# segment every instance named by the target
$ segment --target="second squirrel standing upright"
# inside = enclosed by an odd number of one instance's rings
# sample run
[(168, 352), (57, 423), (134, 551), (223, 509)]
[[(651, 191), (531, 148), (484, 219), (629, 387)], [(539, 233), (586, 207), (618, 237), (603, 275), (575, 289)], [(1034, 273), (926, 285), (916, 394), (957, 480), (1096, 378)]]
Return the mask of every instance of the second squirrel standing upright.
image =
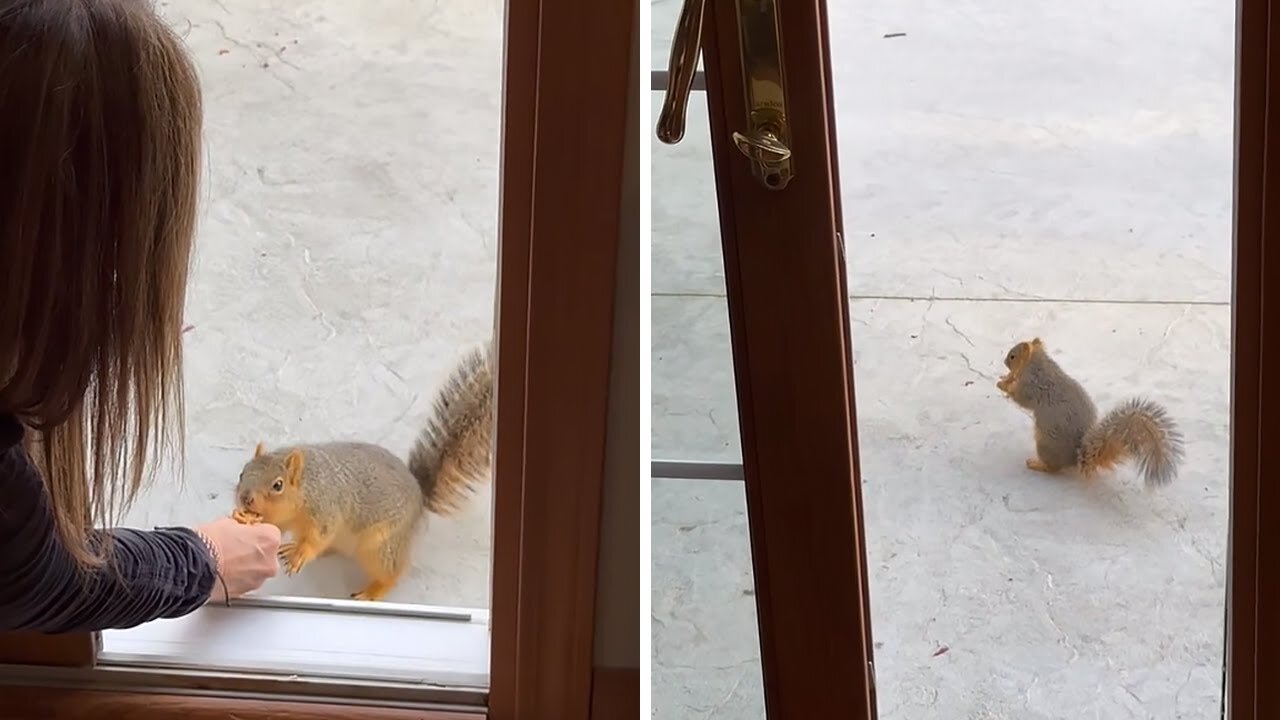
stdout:
[(236, 519), (245, 523), (268, 522), (293, 535), (293, 541), (281, 546), (280, 554), (290, 575), (297, 572), (310, 561), (333, 550), (356, 559), (370, 578), (369, 584), (351, 597), (366, 600), (379, 600), (393, 588), (407, 565), (410, 544), (426, 509), (441, 515), (457, 509), (472, 491), (487, 478), (490, 465), (493, 385), (492, 378), (492, 345), (466, 355), (436, 396), (432, 417), (420, 432), (406, 462), (378, 445), (356, 442), (334, 442), (284, 447), (268, 452), (260, 442), (253, 458), (245, 465), (238, 482)]
[(1034, 470), (1053, 473), (1075, 466), (1086, 478), (1130, 459), (1135, 459), (1148, 487), (1163, 486), (1173, 481), (1183, 457), (1183, 439), (1164, 407), (1149, 399), (1133, 398), (1123, 403), (1099, 419), (1095, 405), (1081, 385), (1065, 373), (1048, 354), (1039, 338), (1016, 344), (1005, 356), (1004, 363), (1010, 371), (997, 382), (997, 387), (1021, 407), (1031, 410), (1034, 416), (1036, 456), (1026, 461), (1026, 466)]

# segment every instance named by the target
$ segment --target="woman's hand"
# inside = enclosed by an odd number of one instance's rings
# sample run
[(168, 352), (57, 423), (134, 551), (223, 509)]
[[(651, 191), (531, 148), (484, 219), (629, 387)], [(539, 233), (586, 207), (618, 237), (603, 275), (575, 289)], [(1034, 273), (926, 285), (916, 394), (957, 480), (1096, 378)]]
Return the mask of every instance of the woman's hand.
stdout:
[(215, 558), (223, 582), (217, 582), (210, 599), (214, 601), (225, 601), (228, 597), (235, 598), (257, 589), (267, 580), (277, 575), (279, 568), (277, 555), (282, 535), (276, 526), (268, 524), (244, 525), (227, 516), (194, 528), (213, 546)]

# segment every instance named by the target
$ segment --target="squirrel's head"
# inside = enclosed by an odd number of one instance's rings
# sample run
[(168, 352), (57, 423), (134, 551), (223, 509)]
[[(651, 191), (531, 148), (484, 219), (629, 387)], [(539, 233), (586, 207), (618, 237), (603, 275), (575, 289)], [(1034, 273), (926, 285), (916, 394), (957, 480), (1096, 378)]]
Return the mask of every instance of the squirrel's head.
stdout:
[(254, 457), (245, 464), (240, 475), (236, 494), (238, 509), (261, 516), (264, 521), (278, 526), (287, 525), (301, 507), (303, 498), (300, 490), (303, 477), (303, 456), (301, 450), (296, 448), (286, 451), (267, 452), (265, 444), (260, 442), (255, 449)]
[(1009, 350), (1004, 359), (1004, 364), (1012, 371), (1020, 371), (1025, 365), (1035, 354), (1043, 351), (1043, 344), (1040, 338), (1036, 337), (1029, 341), (1019, 342)]

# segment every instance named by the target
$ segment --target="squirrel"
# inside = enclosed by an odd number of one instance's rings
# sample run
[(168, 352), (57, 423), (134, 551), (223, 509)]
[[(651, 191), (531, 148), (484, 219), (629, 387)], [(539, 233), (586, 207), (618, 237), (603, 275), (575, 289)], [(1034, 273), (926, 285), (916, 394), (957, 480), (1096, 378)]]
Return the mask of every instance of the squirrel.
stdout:
[(1017, 404), (1033, 412), (1036, 449), (1036, 456), (1026, 460), (1026, 467), (1039, 472), (1054, 473), (1075, 466), (1086, 479), (1112, 468), (1128, 459), (1135, 459), (1147, 487), (1165, 486), (1174, 479), (1184, 454), (1182, 435), (1163, 406), (1148, 399), (1137, 397), (1124, 402), (1099, 419), (1097, 409), (1087, 392), (1050, 357), (1039, 337), (1015, 344), (1003, 359), (1009, 372), (997, 381), (996, 386)]
[(381, 446), (360, 442), (333, 442), (290, 446), (268, 451), (264, 443), (258, 443), (253, 458), (244, 465), (237, 487), (237, 507), (231, 516), (243, 524), (270, 523), (293, 535), (292, 542), (280, 546), (280, 557), (291, 576), (317, 557), (334, 551), (357, 560), (371, 580), (366, 587), (350, 596), (359, 600), (379, 600), (393, 588), (406, 567), (411, 540), (427, 510), (443, 516), (457, 510), (487, 476), (490, 469), (493, 384), (491, 343), (464, 356), (436, 396), (432, 415), (419, 434), (406, 462)]

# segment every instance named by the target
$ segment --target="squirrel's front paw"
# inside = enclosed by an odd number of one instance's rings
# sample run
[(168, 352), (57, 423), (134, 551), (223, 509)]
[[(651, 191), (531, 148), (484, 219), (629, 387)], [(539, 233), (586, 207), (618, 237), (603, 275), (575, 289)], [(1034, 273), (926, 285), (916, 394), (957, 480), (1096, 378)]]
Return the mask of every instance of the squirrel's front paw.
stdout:
[(1011, 375), (1007, 375), (998, 379), (996, 383), (996, 387), (1005, 393), (1009, 393), (1009, 385), (1012, 378)]
[(292, 575), (296, 574), (309, 562), (313, 559), (315, 554), (305, 545), (295, 542), (281, 544), (277, 556), (283, 561), (287, 574)]

